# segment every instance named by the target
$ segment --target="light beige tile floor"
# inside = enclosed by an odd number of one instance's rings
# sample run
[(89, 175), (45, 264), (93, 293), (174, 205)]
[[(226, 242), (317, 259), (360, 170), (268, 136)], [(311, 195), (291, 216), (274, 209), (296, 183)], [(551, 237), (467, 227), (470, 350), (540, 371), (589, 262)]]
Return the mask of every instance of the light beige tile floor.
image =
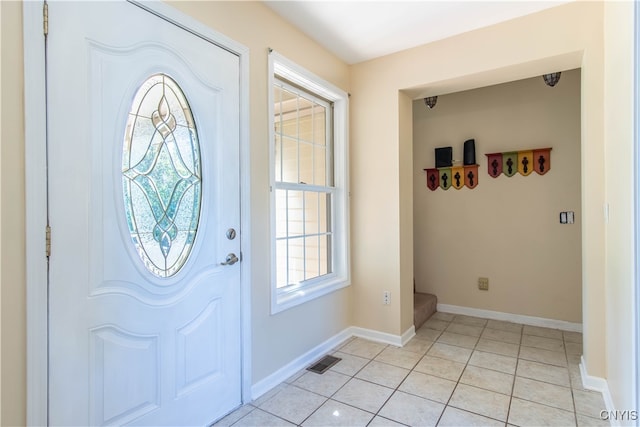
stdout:
[(303, 370), (252, 403), (245, 405), (218, 422), (217, 426), (437, 426), (605, 426), (609, 424), (599, 419), (599, 414), (605, 407), (601, 394), (582, 388), (579, 367), (583, 336), (577, 333), (437, 312), (416, 334), (408, 344), (401, 348), (357, 338), (348, 339), (331, 353), (343, 359), (322, 375)]

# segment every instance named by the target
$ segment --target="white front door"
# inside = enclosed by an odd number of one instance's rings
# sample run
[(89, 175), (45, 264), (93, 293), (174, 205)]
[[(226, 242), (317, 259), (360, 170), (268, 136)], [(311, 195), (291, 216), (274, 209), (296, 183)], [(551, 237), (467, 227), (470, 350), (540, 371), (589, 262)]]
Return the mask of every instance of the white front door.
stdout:
[(203, 425), (214, 421), (241, 404), (240, 265), (230, 253), (240, 258), (239, 142), (239, 57), (133, 4), (120, 2), (49, 2), (48, 71), (47, 75), (49, 217), (52, 233), (49, 279), (49, 423), (60, 425), (136, 424), (141, 425)]

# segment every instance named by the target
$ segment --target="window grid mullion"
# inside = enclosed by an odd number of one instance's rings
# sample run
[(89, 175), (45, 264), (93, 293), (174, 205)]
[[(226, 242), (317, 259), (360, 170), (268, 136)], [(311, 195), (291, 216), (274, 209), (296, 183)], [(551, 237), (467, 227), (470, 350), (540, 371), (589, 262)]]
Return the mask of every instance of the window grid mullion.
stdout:
[(297, 168), (297, 177), (296, 182), (301, 183), (300, 154), (300, 101), (300, 97), (297, 93), (296, 104), (296, 134)]
[(305, 184), (294, 183), (275, 181), (276, 189), (286, 189), (294, 191), (311, 191), (321, 193), (328, 193), (333, 194), (337, 191), (335, 187), (326, 186), (318, 186)]
[[(312, 143), (311, 146), (311, 180), (312, 184), (316, 185), (315, 162), (315, 153), (316, 149), (315, 142), (315, 117), (316, 105), (315, 101), (312, 101), (311, 106), (311, 136), (310, 138)], [(319, 232), (320, 222), (320, 218), (316, 213), (316, 232)], [(319, 200), (319, 195), (320, 194), (316, 193), (316, 210), (318, 210)], [(320, 271), (319, 264), (320, 260), (318, 255), (318, 259), (317, 276), (320, 276)], [(316, 237), (316, 243), (319, 250), (319, 237)], [(316, 251), (319, 256), (318, 250), (316, 250)], [(306, 250), (306, 243), (305, 248)]]
[(331, 232), (319, 232), (317, 233), (313, 233), (305, 235), (301, 235), (286, 237), (278, 237), (275, 239), (279, 241), (286, 240), (294, 240), (306, 237), (314, 237), (331, 236), (334, 234)]
[(280, 159), (278, 159), (280, 163), (280, 176), (276, 177), (276, 181), (282, 181), (284, 170), (284, 164), (283, 157), (284, 159), (284, 154), (283, 150), (284, 146), (282, 139), (283, 134), (282, 129), (282, 87), (278, 92), (280, 98), (278, 102), (280, 105), (280, 113), (278, 116), (278, 121), (280, 124), (278, 132), (280, 136), (278, 139), (278, 143), (280, 146)]
[(305, 196), (306, 192), (302, 191), (302, 232), (303, 238), (302, 243), (303, 251), (303, 280), (307, 280), (307, 273), (306, 250), (306, 200)]
[(290, 237), (289, 232), (289, 190), (285, 190), (286, 206), (286, 211), (285, 209), (286, 215), (286, 285), (290, 284), (290, 267), (289, 262), (290, 258), (289, 243), (290, 242), (289, 237)]
[(283, 89), (281, 88), (279, 92), (280, 99), (279, 102), (280, 106), (279, 123), (280, 124), (279, 129), (280, 139), (279, 137), (280, 151), (280, 174), (279, 181), (283, 181), (284, 171), (284, 145), (283, 116), (282, 112), (284, 107), (283, 106), (283, 100), (282, 102), (283, 94)]
[(316, 149), (315, 140), (315, 105), (316, 105), (315, 101), (312, 101), (311, 112), (311, 149), (312, 153), (311, 162), (312, 184), (316, 184), (315, 165), (315, 153)]
[(318, 275), (320, 275), (321, 269), (321, 259), (320, 255), (321, 251), (320, 239), (320, 224), (321, 220), (320, 213), (320, 193), (317, 193), (316, 196), (317, 200), (316, 201), (316, 216), (318, 219), (318, 228), (317, 233), (318, 231), (317, 242), (317, 260), (318, 258), (317, 266), (318, 270)]
[(326, 185), (335, 186), (334, 168), (333, 161), (333, 144), (327, 144), (326, 141), (332, 140), (333, 136), (333, 122), (332, 124), (333, 116), (333, 103), (329, 107), (330, 110), (325, 111), (325, 159), (326, 164), (325, 169), (325, 175)]

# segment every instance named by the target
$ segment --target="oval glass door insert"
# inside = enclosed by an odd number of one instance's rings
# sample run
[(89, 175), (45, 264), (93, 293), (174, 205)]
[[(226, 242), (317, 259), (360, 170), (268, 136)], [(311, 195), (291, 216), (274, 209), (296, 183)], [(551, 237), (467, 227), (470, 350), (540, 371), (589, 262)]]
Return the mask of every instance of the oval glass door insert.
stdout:
[(186, 97), (176, 82), (166, 74), (156, 74), (147, 79), (136, 92), (127, 120), (123, 146), (122, 169), (123, 196), (126, 218), (132, 242), (145, 267), (155, 276), (165, 278), (175, 275), (185, 264), (193, 246), (200, 218), (202, 188), (200, 147), (194, 119)]

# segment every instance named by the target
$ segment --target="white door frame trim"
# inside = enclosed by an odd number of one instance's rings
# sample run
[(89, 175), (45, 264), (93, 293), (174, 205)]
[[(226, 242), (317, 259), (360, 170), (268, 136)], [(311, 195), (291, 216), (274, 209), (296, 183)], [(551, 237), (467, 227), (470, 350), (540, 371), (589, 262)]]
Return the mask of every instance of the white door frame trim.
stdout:
[[(45, 231), (47, 215), (46, 122), (45, 54), (43, 36), (43, 1), (28, 1), (23, 3), (23, 12), (25, 104), (26, 264), (27, 352), (27, 425), (40, 426), (48, 424), (48, 397), (47, 392), (48, 370), (48, 317), (47, 264), (45, 254)], [(241, 332), (242, 400), (245, 404), (251, 400), (251, 282), (250, 199), (249, 78), (249, 48), (210, 28), (160, 1), (129, 1), (238, 56), (240, 64), (240, 180), (241, 226), (240, 241), (242, 253), (241, 276)], [(51, 250), (55, 252), (55, 241)]]

